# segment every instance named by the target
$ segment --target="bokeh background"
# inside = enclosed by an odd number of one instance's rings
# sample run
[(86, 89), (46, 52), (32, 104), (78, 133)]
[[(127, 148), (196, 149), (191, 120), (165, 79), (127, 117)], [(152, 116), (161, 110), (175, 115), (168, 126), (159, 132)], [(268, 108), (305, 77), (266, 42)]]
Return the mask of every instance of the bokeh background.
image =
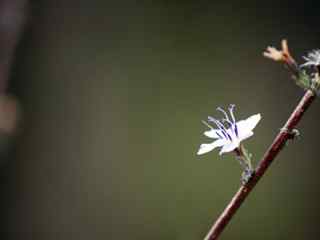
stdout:
[[(10, 138), (11, 145), (2, 156), (0, 173), (1, 199), (2, 239), (46, 240), (119, 239), (189, 240), (202, 239), (216, 218), (239, 187), (241, 168), (232, 155), (218, 156), (217, 151), (201, 156), (195, 155), (200, 143), (210, 141), (201, 134), (206, 128), (200, 121), (210, 115), (216, 116), (215, 107), (236, 103), (236, 117), (241, 119), (260, 112), (263, 118), (255, 131), (255, 136), (246, 142), (257, 163), (303, 94), (302, 90), (295, 86), (284, 68), (262, 57), (262, 52), (269, 44), (279, 46), (281, 38), (287, 38), (294, 55), (299, 62), (308, 50), (320, 47), (319, 22), (319, 5), (312, 1), (279, 1), (275, 4), (269, 1), (61, 1), (30, 1), (27, 24), (15, 54), (15, 60), (11, 72), (9, 92), (17, 97), (20, 104), (21, 116), (17, 133)], [(299, 126), (302, 135), (301, 139), (290, 144), (284, 149), (222, 235), (221, 239), (318, 239), (319, 232), (318, 221), (320, 216), (319, 143), (319, 103), (315, 102)]]

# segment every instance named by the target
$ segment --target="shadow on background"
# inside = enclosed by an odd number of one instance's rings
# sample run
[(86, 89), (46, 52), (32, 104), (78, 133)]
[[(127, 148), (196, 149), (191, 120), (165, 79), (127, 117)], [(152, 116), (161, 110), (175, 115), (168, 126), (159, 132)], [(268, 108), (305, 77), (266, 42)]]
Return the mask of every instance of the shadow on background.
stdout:
[[(20, 44), (12, 74), (11, 91), (19, 97), (24, 112), (19, 135), (7, 161), (3, 163), (1, 171), (3, 235), (9, 239), (78, 239), (153, 239), (184, 240), (202, 239), (217, 216), (239, 186), (240, 168), (231, 154), (220, 157), (214, 152), (199, 157), (195, 155), (199, 144), (208, 140), (201, 135), (205, 128), (200, 121), (210, 115), (216, 115), (215, 108), (233, 103), (237, 105), (236, 113), (239, 119), (261, 112), (263, 119), (255, 131), (256, 135), (245, 143), (253, 154), (256, 163), (303, 94), (291, 81), (288, 74), (282, 67), (263, 58), (261, 52), (270, 44), (278, 46), (282, 38), (287, 38), (297, 60), (310, 49), (320, 47), (318, 29), (318, 8), (307, 3), (294, 7), (284, 2), (273, 5), (269, 2), (233, 1), (155, 1), (149, 2), (121, 1), (117, 4), (99, 1), (69, 3), (65, 1), (32, 1), (30, 23)], [(288, 145), (230, 224), (221, 239), (316, 239), (319, 234), (317, 221), (320, 215), (318, 204), (320, 197), (318, 174), (320, 163), (317, 156), (319, 111), (316, 102), (300, 124), (303, 139)]]

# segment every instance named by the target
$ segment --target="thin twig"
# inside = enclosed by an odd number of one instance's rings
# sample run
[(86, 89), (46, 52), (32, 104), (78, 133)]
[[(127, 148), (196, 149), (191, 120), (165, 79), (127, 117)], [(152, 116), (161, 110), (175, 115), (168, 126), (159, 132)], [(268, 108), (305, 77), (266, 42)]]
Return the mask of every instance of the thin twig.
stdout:
[(19, 115), (18, 101), (15, 97), (7, 93), (9, 84), (10, 74), (14, 60), (16, 47), (24, 29), (27, 13), (27, 8), (29, 0), (0, 0), (0, 135), (9, 134), (8, 136), (15, 132)]
[(0, 66), (0, 94), (4, 94), (8, 87), (9, 73), (18, 41), (19, 40), (25, 24), (27, 7), (28, 0), (1, 0), (0, 3)]
[(205, 238), (205, 240), (213, 240), (217, 239), (236, 212), (241, 206), (244, 201), (252, 190), (256, 185), (259, 180), (264, 174), (275, 158), (282, 149), (287, 141), (292, 138), (292, 131), (299, 122), (303, 115), (310, 105), (315, 99), (315, 95), (311, 90), (307, 90), (303, 97), (291, 115), (282, 129), (276, 137), (271, 145), (262, 158), (257, 167), (255, 173), (251, 179), (244, 185), (240, 187), (238, 191), (216, 221), (209, 232)]

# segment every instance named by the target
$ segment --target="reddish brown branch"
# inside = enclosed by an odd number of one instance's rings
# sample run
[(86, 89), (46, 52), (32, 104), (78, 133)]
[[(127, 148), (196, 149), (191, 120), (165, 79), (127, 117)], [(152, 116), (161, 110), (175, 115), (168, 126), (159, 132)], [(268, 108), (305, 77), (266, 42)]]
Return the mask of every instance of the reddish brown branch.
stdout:
[(241, 205), (271, 164), (274, 159), (278, 154), (281, 150), (285, 144), (292, 136), (291, 132), (301, 119), (303, 115), (313, 101), (314, 101), (315, 97), (312, 91), (308, 90), (303, 97), (293, 112), (284, 126), (282, 131), (278, 134), (258, 165), (256, 169), (255, 174), (245, 185), (241, 186), (230, 202), (222, 213), (216, 221), (207, 235), (205, 240), (212, 240), (217, 239), (236, 212), (241, 206)]
[(12, 65), (15, 53), (16, 47), (21, 35), (26, 20), (28, 0), (0, 0), (0, 134), (6, 133), (9, 134), (13, 133), (15, 129), (18, 116), (17, 100), (13, 96), (7, 95), (8, 85), (10, 72)]
[(14, 52), (19, 39), (24, 27), (28, 0), (0, 0), (0, 94), (4, 94), (7, 89), (8, 81), (9, 77), (9, 73), (14, 55)]

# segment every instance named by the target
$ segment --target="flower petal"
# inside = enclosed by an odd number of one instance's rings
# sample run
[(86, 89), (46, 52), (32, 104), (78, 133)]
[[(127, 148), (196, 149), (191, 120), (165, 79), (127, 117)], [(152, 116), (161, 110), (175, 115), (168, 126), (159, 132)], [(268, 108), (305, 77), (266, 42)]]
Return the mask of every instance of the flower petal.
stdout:
[(214, 143), (206, 144), (201, 144), (199, 149), (197, 153), (197, 155), (201, 155), (211, 151), (217, 147), (220, 147), (226, 144), (227, 141), (224, 139), (220, 139), (213, 142)]
[(251, 116), (245, 120), (242, 120), (236, 123), (238, 128), (239, 139), (245, 139), (244, 137), (248, 135), (256, 126), (261, 119), (261, 114), (256, 114), (252, 116)]
[(224, 153), (230, 152), (234, 150), (238, 147), (239, 147), (240, 142), (238, 141), (231, 141), (233, 142), (229, 142), (229, 143), (224, 145), (221, 150), (220, 149), (219, 155), (222, 155)]
[(206, 131), (205, 130), (204, 135), (210, 138), (216, 139), (214, 138), (221, 138), (219, 137), (223, 134), (220, 134), (220, 136), (218, 135), (220, 130), (212, 129), (208, 131)]
[(239, 136), (239, 140), (240, 142), (252, 136), (253, 136), (254, 133), (252, 131), (248, 131), (250, 132), (247, 132), (241, 136), (241, 139)]

